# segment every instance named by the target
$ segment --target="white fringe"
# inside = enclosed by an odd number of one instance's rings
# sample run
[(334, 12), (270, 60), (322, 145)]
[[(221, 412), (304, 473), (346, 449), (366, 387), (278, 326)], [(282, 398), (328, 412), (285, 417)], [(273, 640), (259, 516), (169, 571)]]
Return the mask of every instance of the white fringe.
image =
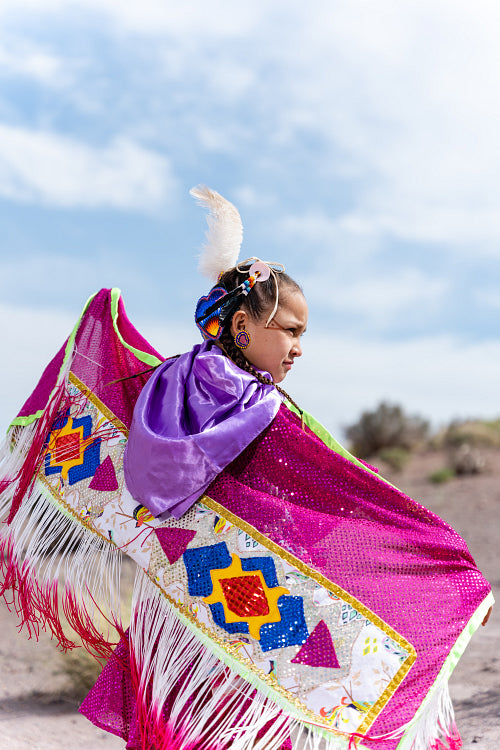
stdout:
[[(153, 721), (158, 720), (167, 697), (183, 672), (192, 665), (188, 684), (178, 695), (169, 718), (174, 727), (185, 732), (181, 748), (202, 737), (207, 748), (231, 737), (233, 750), (277, 750), (289, 733), (295, 750), (347, 750), (347, 738), (336, 735), (325, 737), (326, 731), (309, 726), (297, 718), (285, 716), (271, 698), (258, 692), (235, 729), (235, 719), (245, 701), (252, 697), (255, 688), (217, 658), (180, 619), (172, 606), (142, 570), (138, 568), (133, 597), (130, 642), (141, 676), (141, 694), (145, 696), (147, 686), (151, 680), (153, 700), (148, 710)], [(31, 496), (25, 499), (9, 527), (6, 522), (17, 483), (13, 483), (0, 494), (0, 538), (8, 540), (13, 546), (14, 562), (37, 587), (56, 583), (59, 588), (59, 604), (70, 589), (82, 612), (86, 613), (107, 641), (116, 639), (109, 622), (121, 624), (120, 605), (121, 550), (92, 532), (77, 519), (65, 514), (44, 486), (38, 480)], [(455, 725), (447, 679), (443, 678), (423, 711), (405, 726), (390, 734), (393, 738), (402, 737), (397, 750), (427, 750), (439, 739), (445, 741), (447, 731)], [(25, 427), (12, 427), (0, 449), (0, 478), (14, 477), (21, 467), (37, 428), (37, 421)], [(269, 721), (275, 719), (275, 724), (260, 740), (256, 739), (259, 730)], [(70, 356), (58, 382), (66, 378), (72, 361)], [(190, 704), (199, 687), (200, 697)], [(220, 714), (220, 705), (223, 700), (224, 712)]]
[[(106, 640), (116, 641), (116, 635), (109, 622), (120, 624), (120, 584), (122, 552), (92, 532), (76, 519), (64, 514), (41, 483), (37, 481), (30, 497), (25, 498), (11, 524), (4, 524), (0, 531), (1, 539), (7, 539), (13, 546), (13, 556), (18, 569), (23, 568), (23, 574), (37, 586), (58, 584), (60, 605), (64, 596), (71, 591), (79, 609), (85, 612)], [(0, 502), (0, 522), (8, 516), (12, 490), (4, 492)]]
[(443, 678), (440, 683), (435, 689), (424, 711), (419, 715), (405, 727), (405, 736), (398, 746), (398, 750), (429, 750), (429, 748), (436, 747), (436, 741), (441, 740), (443, 749), (447, 747), (447, 731), (451, 732), (455, 725), (454, 711), (449, 692), (447, 678)]
[[(130, 648), (140, 676), (140, 694), (145, 701), (149, 682), (152, 690), (151, 706), (144, 706), (153, 724), (159, 720), (167, 696), (185, 671), (190, 669), (188, 680), (178, 694), (168, 718), (181, 749), (196, 741), (202, 741), (204, 747), (211, 748), (231, 739), (231, 750), (277, 750), (289, 735), (292, 740), (292, 746), (298, 750), (347, 750), (348, 740), (333, 734), (328, 738), (298, 719), (288, 716), (270, 698), (255, 692), (256, 688), (219, 660), (180, 619), (174, 608), (142, 570), (138, 569), (134, 589), (130, 633)], [(272, 719), (276, 723), (257, 741), (258, 732)], [(249, 705), (244, 714), (236, 720), (247, 700)]]
[[(25, 427), (17, 426), (12, 426), (1, 444), (0, 451), (0, 480), (13, 478), (21, 468), (25, 457), (32, 443), (36, 430), (38, 419), (33, 423)], [(17, 482), (10, 485), (4, 492), (0, 494), (0, 519), (2, 519), (2, 506), (8, 502), (10, 509), (10, 502), (18, 483)]]

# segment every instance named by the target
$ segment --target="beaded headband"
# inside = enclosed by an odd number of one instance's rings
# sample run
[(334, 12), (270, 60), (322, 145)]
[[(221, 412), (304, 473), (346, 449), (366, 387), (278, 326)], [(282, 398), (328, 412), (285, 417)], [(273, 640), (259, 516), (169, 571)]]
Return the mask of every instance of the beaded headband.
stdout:
[[(241, 273), (248, 273), (249, 277), (233, 290), (228, 291), (221, 286), (216, 286), (212, 288), (207, 296), (200, 297), (197, 304), (195, 314), (195, 321), (204, 338), (219, 339), (226, 322), (231, 319), (234, 314), (256, 283), (267, 281), (271, 275), (274, 279), (276, 292), (275, 305), (266, 323), (266, 328), (276, 313), (278, 305), (278, 285), (277, 274), (284, 271), (284, 265), (276, 263), (263, 261), (255, 257), (251, 257), (236, 265), (235, 269)], [(254, 261), (247, 269), (240, 267)]]

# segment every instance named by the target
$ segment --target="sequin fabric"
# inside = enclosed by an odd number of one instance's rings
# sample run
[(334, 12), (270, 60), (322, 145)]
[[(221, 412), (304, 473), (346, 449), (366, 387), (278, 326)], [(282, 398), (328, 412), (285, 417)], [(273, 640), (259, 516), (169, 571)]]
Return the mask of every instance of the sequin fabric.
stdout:
[[(387, 704), (415, 660), (414, 646), (356, 596), (322, 573), (321, 566), (285, 539), (287, 511), (275, 490), (265, 496), (273, 505), (273, 527), (281, 530), (274, 538), (215, 500), (220, 483), (233, 480), (234, 465), (210, 488), (215, 498), (205, 497), (180, 519), (156, 519), (132, 498), (123, 481), (123, 455), (127, 430), (97, 398), (71, 373), (68, 388), (71, 406), (64, 418), (56, 420), (47, 442), (55, 445), (64, 428), (72, 431), (64, 434), (79, 436), (68, 452), (59, 451), (55, 467), (47, 460), (36, 481), (40, 492), (46, 492), (90, 532), (119, 547), (137, 562), (171, 602), (200, 630), (226, 651), (228, 661), (243, 674), (250, 672), (253, 680), (267, 691), (278, 691), (280, 700), (297, 713), (335, 731), (365, 731)], [(101, 708), (113, 699), (99, 694), (109, 675), (98, 684), (82, 710), (96, 723), (102, 726)], [(289, 423), (285, 407), (262, 440), (275, 437)], [(72, 478), (71, 471), (85, 466), (85, 454), (93, 444), (98, 461)], [(252, 492), (257, 476), (246, 486), (235, 487), (239, 500)], [(261, 439), (252, 444), (252, 454), (257, 455)], [(247, 463), (245, 470), (251, 477), (256, 467)], [(119, 663), (112, 662), (107, 670), (122, 669)], [(86, 433), (81, 432), (81, 421), (89, 425)]]
[[(301, 429), (300, 420), (283, 406), (272, 425), (220, 475), (206, 493), (263, 535), (348, 592), (415, 648), (417, 658), (411, 669), (392, 696), (389, 709), (381, 711), (370, 729), (370, 734), (380, 734), (403, 725), (413, 716), (470, 617), (489, 592), (490, 587), (478, 570), (463, 539), (443, 520), (378, 477), (359, 468), (327, 448), (315, 435)], [(390, 658), (406, 659), (405, 650), (389, 637), (384, 639), (371, 633), (369, 619), (346, 602), (339, 607), (339, 623), (359, 629), (359, 642), (362, 646), (361, 671), (364, 658), (366, 667), (377, 653), (384, 655), (377, 667), (379, 681), (391, 679), (386, 670)], [(324, 695), (324, 713), (333, 716), (340, 701), (333, 697), (336, 687), (342, 685), (352, 704), (367, 711), (367, 702), (359, 683), (359, 676), (351, 673), (348, 680), (329, 675)], [(309, 606), (316, 611), (317, 620), (332, 604), (318, 595)], [(298, 691), (303, 690), (306, 668), (298, 672)], [(313, 660), (318, 664), (326, 647), (313, 651)], [(394, 747), (395, 742), (378, 742), (376, 747)], [(337, 652), (340, 663), (346, 658)], [(301, 662), (296, 655), (291, 661)]]
[[(131, 672), (128, 631), (118, 645), (110, 665), (103, 670), (96, 684), (84, 701), (80, 710), (93, 721), (95, 725), (126, 740), (126, 750), (144, 750), (144, 736), (141, 713), (138, 709), (136, 692), (130, 678)], [(175, 702), (178, 693), (189, 679), (189, 673), (196, 663), (193, 659), (193, 664), (182, 674), (174, 687), (167, 696), (163, 711), (164, 720), (167, 721)], [(200, 686), (193, 693), (191, 703), (196, 701), (199, 711), (203, 710), (204, 697), (210, 687)], [(164, 748), (165, 739), (164, 735), (156, 736), (154, 732), (149, 734), (147, 748)], [(249, 708), (252, 698), (242, 701), (236, 721)], [(190, 750), (206, 750), (206, 745), (203, 741), (199, 743), (194, 742), (189, 744)], [(282, 742), (280, 750), (292, 750), (291, 740), (287, 738)], [(269, 727), (267, 725), (259, 732), (258, 737), (262, 736)], [(230, 744), (218, 745), (219, 749), (230, 748)], [(173, 741), (172, 747), (176, 746)]]
[[(123, 455), (134, 404), (149, 373), (116, 383), (112, 381), (148, 368), (121, 341), (125, 332), (132, 343), (152, 357), (155, 351), (133, 330), (122, 311), (120, 336), (116, 335), (109, 313), (109, 293), (105, 290), (94, 297), (76, 337), (76, 352), (63, 408), (47, 436), (44, 459), (37, 478), (36, 491), (58, 505), (62, 513), (108, 544), (122, 549), (143, 569), (168, 602), (186, 618), (191, 628), (224, 650), (227, 663), (293, 713), (333, 731), (380, 735), (405, 725), (415, 714), (468, 621), (491, 589), (478, 571), (464, 541), (446, 523), (372, 473), (349, 462), (324, 445), (283, 405), (271, 425), (216, 478), (202, 499), (179, 519), (160, 520), (132, 498), (123, 481)], [(123, 642), (84, 703), (83, 712), (97, 724), (127, 739), (129, 748), (140, 748), (139, 711)], [(28, 403), (31, 409), (43, 407), (57, 367), (49, 367)], [(399, 740), (364, 741), (362, 746), (393, 750)], [(169, 696), (162, 710), (168, 721)], [(182, 674), (171, 692), (182, 688)]]

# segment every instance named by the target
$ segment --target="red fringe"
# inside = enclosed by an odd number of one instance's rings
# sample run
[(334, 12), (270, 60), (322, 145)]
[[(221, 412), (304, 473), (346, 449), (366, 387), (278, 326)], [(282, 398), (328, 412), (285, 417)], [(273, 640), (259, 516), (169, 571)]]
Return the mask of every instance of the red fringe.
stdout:
[(449, 730), (450, 734), (449, 734), (441, 727), (444, 734), (446, 734), (446, 740), (442, 741), (438, 739), (435, 743), (432, 744), (430, 750), (459, 750), (463, 747), (463, 743), (457, 728), (455, 724), (453, 723)]
[[(67, 620), (70, 625), (78, 634), (86, 650), (93, 656), (99, 660), (103, 659), (106, 660), (110, 658), (117, 643), (106, 640), (93, 622), (91, 617), (77, 600), (73, 590), (69, 587), (65, 587), (64, 593), (62, 599), (63, 610)], [(111, 622), (105, 618), (117, 631), (120, 637), (124, 631), (120, 624), (116, 622)], [(100, 609), (101, 616), (105, 617)]]
[[(137, 726), (140, 733), (141, 750), (181, 750), (201, 750), (201, 746), (206, 748), (205, 742), (195, 741), (185, 744), (185, 731), (166, 720), (163, 711), (157, 716), (152, 705), (151, 686), (141, 686), (140, 676), (141, 670), (136, 661), (134, 649), (131, 645), (127, 631), (122, 637), (126, 645), (129, 657), (129, 673), (135, 698), (134, 705)], [(210, 748), (210, 750), (223, 750), (224, 746), (218, 744)]]
[[(99, 660), (111, 656), (115, 644), (106, 640), (92, 622), (91, 618), (80, 603), (71, 587), (66, 585), (60, 602), (57, 581), (40, 584), (26, 560), (20, 568), (15, 558), (12, 541), (4, 538), (0, 543), (0, 566), (3, 582), (0, 586), (0, 594), (10, 610), (14, 609), (20, 620), (19, 629), (26, 628), (29, 636), (38, 639), (40, 628), (50, 632), (57, 640), (61, 650), (66, 651), (77, 647), (76, 643), (68, 638), (64, 632), (61, 620), (61, 607), (70, 625), (78, 635), (86, 649)], [(118, 624), (112, 623), (119, 633), (123, 632)], [(7, 597), (10, 589), (11, 596)]]
[[(30, 496), (33, 488), (34, 482), (42, 466), (46, 453), (46, 440), (52, 429), (55, 421), (71, 408), (76, 407), (74, 416), (83, 411), (86, 400), (79, 397), (73, 400), (67, 392), (66, 381), (57, 386), (52, 398), (47, 405), (42, 415), (37, 422), (31, 444), (22, 465), (14, 477), (0, 480), (0, 493), (5, 491), (9, 486), (17, 482), (17, 486), (14, 492), (7, 524), (11, 523), (18, 511), (24, 498)], [(96, 439), (105, 440), (113, 434), (113, 428), (102, 426), (92, 432), (78, 449), (83, 450)], [(71, 448), (68, 457), (75, 448)]]
[[(20, 620), (19, 629), (26, 628), (30, 638), (34, 636), (38, 639), (40, 627), (51, 632), (56, 638), (63, 651), (74, 648), (76, 644), (67, 638), (62, 628), (59, 613), (59, 605), (56, 581), (40, 584), (34, 575), (32, 570), (26, 560), (20, 568), (14, 554), (13, 544), (10, 539), (3, 539), (0, 544), (1, 564), (3, 583), (0, 589), (0, 593), (9, 608), (13, 608)], [(12, 599), (7, 599), (7, 590), (11, 591)]]
[[(185, 733), (174, 728), (171, 722), (165, 723), (163, 720), (159, 725), (150, 721), (151, 726), (147, 728), (148, 738), (142, 737), (142, 750), (182, 750), (200, 750), (204, 743), (196, 742), (184, 742)], [(210, 748), (210, 750), (224, 750), (224, 746), (218, 743)]]
[[(228, 750), (232, 745), (232, 738), (227, 739), (223, 742), (212, 741), (209, 746), (203, 736), (189, 742), (186, 741), (187, 730), (182, 727), (182, 715), (177, 717), (175, 723), (167, 719), (171, 708), (156, 713), (152, 700), (151, 683), (141, 685), (140, 676), (141, 670), (137, 663), (135, 652), (127, 631), (122, 639), (128, 654), (128, 660), (123, 664), (130, 680), (134, 698), (134, 722), (140, 735), (141, 750), (180, 750), (181, 746), (183, 750)], [(286, 715), (271, 719), (259, 730), (256, 740), (261, 739), (273, 726), (276, 732), (280, 732), (289, 721)], [(183, 690), (189, 680), (190, 672), (189, 668), (178, 679), (173, 690), (173, 694)], [(229, 709), (225, 704), (233, 702), (233, 695), (222, 699), (217, 709), (217, 717), (223, 718), (226, 710), (234, 710), (234, 705)], [(193, 693), (192, 700), (198, 703), (199, 710), (203, 712), (203, 695), (206, 688), (199, 688), (197, 693)], [(280, 750), (291, 750), (292, 746), (289, 735), (281, 741)], [(240, 707), (245, 711), (252, 698), (246, 698)], [(114, 655), (114, 659), (118, 658), (119, 648)]]
[(0, 483), (0, 491), (4, 491), (8, 486), (17, 482), (12, 501), (7, 523), (10, 524), (19, 510), (24, 497), (29, 497), (32, 491), (34, 482), (43, 461), (45, 453), (44, 448), (47, 436), (57, 415), (61, 410), (63, 398), (67, 394), (65, 381), (57, 386), (42, 415), (38, 420), (31, 444), (22, 465), (14, 477), (3, 479)]

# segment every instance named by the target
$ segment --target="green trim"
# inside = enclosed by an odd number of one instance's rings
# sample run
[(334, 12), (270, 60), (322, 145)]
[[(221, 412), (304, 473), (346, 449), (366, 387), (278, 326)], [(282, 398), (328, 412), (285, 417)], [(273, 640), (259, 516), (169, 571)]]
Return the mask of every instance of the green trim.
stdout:
[(112, 288), (111, 293), (111, 311), (113, 326), (116, 334), (123, 346), (134, 354), (136, 358), (145, 363), (152, 366), (157, 366), (162, 363), (162, 360), (155, 356), (133, 347), (125, 341), (118, 328), (118, 303), (121, 296), (121, 291), (117, 288)]
[[(476, 610), (455, 643), (443, 665), (437, 677), (415, 715), (406, 727), (408, 728), (420, 720), (421, 716), (427, 709), (428, 705), (443, 682), (448, 681), (453, 671), (464, 652), (472, 636), (484, 619), (489, 609), (494, 603), (494, 598), (491, 591)], [(410, 750), (409, 739), (405, 731), (405, 735), (397, 746), (397, 750)]]
[[(415, 715), (406, 728), (407, 729), (419, 720), (422, 715), (426, 710), (436, 691), (441, 685), (443, 681), (448, 681), (453, 671), (464, 652), (472, 636), (482, 622), (489, 609), (495, 602), (491, 591), (474, 613), (452, 648), (437, 677)], [(385, 479), (358, 460), (333, 438), (326, 428), (311, 415), (306, 412), (301, 413), (287, 400), (285, 403), (288, 408), (299, 416), (303, 417), (304, 422), (317, 436), (325, 445), (341, 456), (368, 472), (378, 477), (389, 484)], [(397, 750), (410, 750), (406, 731), (405, 735), (397, 746)]]
[[(58, 375), (55, 386), (49, 395), (47, 400), (47, 404), (49, 403), (55, 392), (62, 372), (63, 372), (73, 351), (75, 338), (82, 319), (90, 304), (96, 295), (95, 293), (89, 297), (80, 315), (78, 320), (69, 337), (66, 345), (64, 357)], [(13, 426), (22, 426), (24, 427), (32, 423), (41, 417), (45, 410), (46, 406), (43, 410), (39, 410), (33, 414), (22, 417), (16, 417), (11, 423), (7, 429), (7, 433)]]
[(38, 411), (31, 415), (27, 416), (16, 417), (11, 423), (7, 429), (7, 431), (13, 426), (20, 426), (25, 427), (32, 423), (43, 415), (44, 411), (43, 409)]

